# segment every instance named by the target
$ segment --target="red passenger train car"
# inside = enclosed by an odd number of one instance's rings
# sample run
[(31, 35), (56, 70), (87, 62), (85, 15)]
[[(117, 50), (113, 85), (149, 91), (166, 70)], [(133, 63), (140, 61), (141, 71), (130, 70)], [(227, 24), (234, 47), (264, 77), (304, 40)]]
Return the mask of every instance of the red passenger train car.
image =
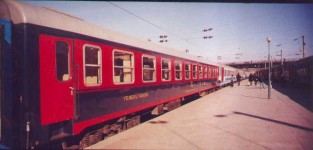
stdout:
[[(218, 65), (182, 52), (160, 46), (147, 41), (139, 40), (95, 25), (89, 24), (78, 18), (46, 8), (33, 6), (14, 1), (0, 1), (1, 60), (1, 83), (0, 87), (1, 105), (1, 144), (14, 148), (32, 148), (56, 141), (65, 141), (70, 137), (81, 137), (80, 146), (84, 147), (108, 134), (132, 127), (140, 122), (140, 114), (149, 112), (156, 115), (179, 106), (185, 97), (195, 94), (200, 94), (216, 87), (219, 74), (219, 70), (223, 70)], [(89, 133), (89, 129), (95, 129), (93, 133)]]

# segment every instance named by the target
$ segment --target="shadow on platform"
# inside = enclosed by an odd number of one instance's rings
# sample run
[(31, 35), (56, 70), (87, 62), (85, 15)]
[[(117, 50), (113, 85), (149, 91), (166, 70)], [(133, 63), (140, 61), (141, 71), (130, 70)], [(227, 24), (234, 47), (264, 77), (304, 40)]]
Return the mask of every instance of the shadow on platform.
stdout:
[(313, 129), (311, 128), (301, 126), (285, 122), (284, 122), (277, 120), (267, 118), (259, 116), (249, 114), (235, 111), (232, 112), (237, 115), (242, 115), (255, 118), (271, 122), (287, 126), (299, 129), (306, 131), (313, 132)]

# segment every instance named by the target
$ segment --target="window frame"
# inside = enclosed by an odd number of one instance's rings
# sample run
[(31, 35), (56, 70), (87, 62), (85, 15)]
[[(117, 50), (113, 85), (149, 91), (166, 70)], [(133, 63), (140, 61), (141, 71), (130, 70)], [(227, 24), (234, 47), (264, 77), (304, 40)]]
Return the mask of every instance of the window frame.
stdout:
[(198, 71), (199, 69), (198, 74), (199, 76), (198, 77), (199, 79), (203, 79), (203, 66), (202, 65), (198, 65)]
[(207, 65), (203, 66), (203, 78), (206, 79), (208, 78), (207, 74), (208, 75), (207, 71), (208, 72), (207, 68), (208, 70), (208, 67), (206, 66)]
[[(171, 63), (172, 65), (171, 60), (172, 59), (165, 58), (161, 58), (161, 79), (163, 82), (167, 82), (172, 80), (172, 68)], [(163, 79), (163, 71), (165, 70), (169, 71), (169, 79), (167, 80)], [(168, 60), (168, 63), (169, 69), (163, 69), (163, 60)]]
[[(113, 49), (112, 54), (112, 68), (113, 66), (112, 74), (112, 78), (113, 84), (117, 85), (128, 84), (134, 84), (135, 82), (135, 63), (134, 65), (135, 61), (135, 54), (133, 52), (129, 51), (121, 50), (117, 49)], [(116, 82), (114, 81), (115, 67), (115, 63), (114, 65), (115, 58), (114, 56), (115, 52), (120, 52), (124, 54), (131, 54), (132, 56), (131, 61), (132, 67), (124, 67), (118, 66), (118, 68), (123, 68), (132, 69), (132, 82)]]
[[(192, 75), (191, 74), (191, 69), (190, 71), (191, 67), (190, 69), (190, 63), (185, 63), (184, 65), (185, 79), (186, 80), (190, 80)], [(189, 78), (186, 78), (186, 73), (189, 72)], [(186, 64), (188, 66), (189, 70), (186, 70)]]
[[(192, 64), (192, 79), (198, 79), (198, 65), (196, 64)], [(196, 66), (195, 69), (196, 67), (195, 72), (195, 77), (194, 74), (194, 66)]]
[[(155, 56), (143, 54), (141, 58), (142, 61), (141, 65), (142, 73), (142, 82), (145, 83), (149, 83), (156, 82), (157, 77), (156, 68), (156, 58)], [(152, 58), (154, 59), (153, 63), (154, 61), (154, 67), (153, 69), (149, 68), (144, 68), (143, 63), (144, 63), (143, 61), (144, 57)], [(144, 70), (154, 70), (153, 79), (154, 80), (149, 81), (145, 81), (144, 78)]]
[[(174, 68), (175, 72), (174, 70), (175, 76), (175, 80), (180, 81), (178, 80), (182, 80), (182, 73), (183, 69), (182, 68), (182, 63), (183, 65), (182, 61), (177, 61), (177, 59), (174, 63)], [(176, 63), (179, 63), (180, 65), (180, 70), (176, 70)], [(180, 79), (177, 79), (176, 76), (176, 72), (179, 71), (180, 77)]]
[[(62, 82), (66, 82), (70, 80), (71, 80), (71, 56), (70, 57), (71, 53), (71, 48), (69, 43), (65, 41), (61, 40), (58, 40), (54, 43), (56, 44), (55, 47), (55, 61), (56, 69), (55, 67), (56, 73), (56, 75), (55, 73), (57, 81)], [(68, 76), (67, 80), (63, 80), (59, 80), (58, 75), (58, 64), (57, 59), (58, 61), (57, 56), (57, 44), (58, 42), (62, 42), (67, 44), (68, 48), (67, 55), (67, 61), (68, 59), (67, 64)], [(66, 74), (63, 74), (62, 78), (63, 79), (63, 76)]]
[(210, 67), (208, 67), (208, 78), (212, 78), (211, 74), (212, 68)]
[[(91, 44), (84, 44), (83, 47), (83, 75), (84, 85), (88, 87), (91, 87), (98, 86), (102, 85), (102, 50), (100, 46)], [(85, 57), (86, 59), (85, 55), (86, 47), (97, 48), (99, 49), (98, 54), (98, 62), (97, 66), (99, 67), (98, 71), (99, 83), (93, 84), (88, 84), (86, 81), (86, 66)], [(92, 65), (91, 65), (88, 67), (97, 67)]]

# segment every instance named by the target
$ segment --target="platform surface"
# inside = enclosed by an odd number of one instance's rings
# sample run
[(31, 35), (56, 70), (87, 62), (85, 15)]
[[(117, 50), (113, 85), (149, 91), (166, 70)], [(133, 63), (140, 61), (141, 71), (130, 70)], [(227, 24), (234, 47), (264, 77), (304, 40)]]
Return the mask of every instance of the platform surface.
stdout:
[(273, 89), (272, 90), (271, 99), (268, 99), (267, 86), (263, 89), (260, 89), (259, 85), (255, 86), (248, 86), (246, 82), (242, 82), (241, 86), (227, 87), (198, 99), (169, 112), (102, 141), (86, 149), (169, 149), (202, 150), (211, 149), (242, 150), (246, 149), (257, 150), (269, 149), (278, 150), (313, 150), (313, 113), (292, 100), (287, 96)]

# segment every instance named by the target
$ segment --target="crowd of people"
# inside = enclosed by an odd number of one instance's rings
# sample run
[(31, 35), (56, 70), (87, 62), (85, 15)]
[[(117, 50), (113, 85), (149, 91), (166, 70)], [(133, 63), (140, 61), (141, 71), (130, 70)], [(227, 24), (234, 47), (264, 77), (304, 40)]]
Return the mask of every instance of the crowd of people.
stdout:
[[(256, 86), (259, 81), (260, 87), (261, 90), (262, 88), (265, 89), (264, 84), (264, 76), (260, 73), (259, 75), (255, 73), (253, 75), (251, 72), (248, 78), (248, 79), (250, 83), (250, 85), (251, 87), (254, 81), (254, 85)], [(240, 82), (242, 77), (241, 76), (239, 73), (236, 76), (236, 78), (238, 86), (240, 86)], [(232, 79), (231, 82), (230, 86), (233, 87), (233, 85), (234, 81)], [(232, 76), (233, 78), (233, 75)]]
[[(265, 82), (265, 78), (263, 74), (262, 73), (256, 74), (258, 73), (250, 73), (249, 77), (248, 75), (248, 80), (250, 84), (251, 87), (254, 83), (255, 87), (259, 82), (260, 88), (261, 89), (265, 89), (264, 82)], [(238, 73), (235, 78), (236, 78), (236, 83), (237, 81), (238, 86), (240, 86), (240, 82), (242, 78), (240, 74)], [(232, 88), (234, 83), (233, 78), (234, 78), (232, 74), (232, 76), (230, 85)], [(282, 86), (285, 84), (284, 79), (283, 77), (280, 81)]]
[(248, 78), (249, 82), (250, 82), (250, 86), (252, 86), (254, 80), (255, 87), (257, 84), (257, 82), (259, 82), (261, 90), (263, 88), (264, 89), (265, 88), (264, 85), (264, 76), (261, 74), (257, 75), (259, 74), (254, 73), (253, 75), (251, 72)]
[[(240, 82), (242, 77), (241, 76), (239, 73), (236, 75), (236, 78), (238, 86), (240, 86)], [(233, 82), (232, 78), (233, 80), (233, 74), (232, 76), (230, 86), (233, 87), (234, 80)]]

